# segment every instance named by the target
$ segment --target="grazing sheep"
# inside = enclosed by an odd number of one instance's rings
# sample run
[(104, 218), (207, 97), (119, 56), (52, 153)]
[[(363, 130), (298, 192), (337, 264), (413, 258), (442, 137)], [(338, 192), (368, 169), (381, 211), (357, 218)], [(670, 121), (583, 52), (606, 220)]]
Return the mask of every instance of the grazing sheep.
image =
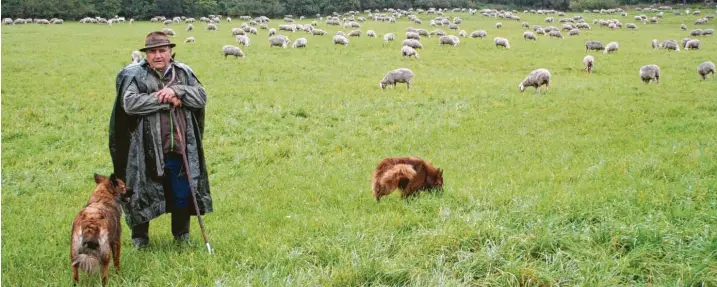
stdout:
[(557, 30), (552, 30), (549, 32), (549, 36), (552, 38), (557, 38), (564, 39), (563, 35)]
[(305, 38), (300, 38), (296, 39), (292, 47), (293, 48), (305, 48), (307, 44), (307, 39)]
[(683, 38), (682, 41), (682, 47), (684, 48), (686, 47), (686, 43), (692, 39), (688, 38)]
[(650, 65), (646, 65), (641, 67), (639, 71), (639, 74), (642, 81), (647, 84), (651, 81), (655, 80), (654, 81), (659, 84), (660, 72), (660, 68), (656, 65), (652, 64)]
[(346, 36), (344, 32), (342, 31), (337, 31), (335, 35), (345, 36), (344, 37)]
[(377, 38), (377, 37), (376, 33), (372, 30), (368, 30), (366, 34), (367, 37), (372, 38)]
[(277, 32), (275, 28), (271, 28), (270, 30), (269, 28), (269, 36), (273, 36), (276, 35)]
[(588, 40), (585, 45), (586, 49), (586, 52), (590, 50), (601, 51), (603, 51), (605, 48), (602, 43), (596, 41)]
[(706, 80), (706, 76), (711, 73), (712, 73), (713, 79), (715, 78), (715, 64), (710, 61), (700, 63), (697, 68), (699, 75), (703, 78), (701, 79)]
[(586, 72), (591, 73), (594, 65), (594, 57), (590, 55), (588, 55), (584, 57), (583, 62)]
[(175, 31), (169, 28), (165, 28), (161, 30), (163, 31), (161, 32), (163, 32), (169, 36), (175, 37), (176, 35)]
[(322, 36), (327, 34), (327, 32), (323, 30), (319, 29), (314, 29), (311, 31), (312, 35), (320, 35)]
[(550, 72), (546, 69), (536, 69), (529, 74), (519, 85), (520, 93), (524, 92), (526, 86), (531, 86), (536, 89), (535, 91), (536, 95), (539, 91), (540, 86), (545, 85), (546, 87), (546, 92), (549, 88), (551, 76)]
[(383, 36), (384, 42), (394, 41), (395, 36), (394, 33), (388, 33)]
[(618, 51), (619, 47), (617, 42), (612, 42), (608, 44), (607, 44), (606, 48), (605, 46), (604, 54), (607, 54), (616, 51)]
[(691, 49), (696, 50), (700, 48), (700, 40), (696, 39), (692, 39), (694, 40), (689, 40), (685, 45), (685, 50), (689, 50)]
[(349, 44), (349, 40), (345, 37), (341, 35), (335, 35), (333, 38), (333, 40), (334, 44), (338, 44), (347, 46)]
[(360, 37), (361, 35), (361, 31), (359, 30), (354, 30), (350, 32), (349, 32), (348, 36), (351, 37)]
[(419, 34), (415, 32), (406, 32), (406, 39), (410, 39), (421, 40), (421, 38)]
[(712, 29), (706, 29), (702, 31), (702, 36), (711, 35), (715, 34), (714, 33), (714, 30)]
[(702, 30), (700, 29), (696, 29), (690, 32), (690, 36), (701, 36), (702, 34)]
[(507, 39), (500, 37), (495, 37), (494, 40), (494, 42), (496, 46), (497, 47), (501, 46), (506, 48), (507, 49), (511, 48), (510, 47), (510, 45)]
[(496, 24), (496, 28), (499, 29), (502, 27), (502, 23), (501, 22), (497, 22)]
[(439, 39), (439, 44), (442, 45), (450, 45), (454, 46), (454, 47), (458, 45), (460, 41), (458, 37), (452, 35), (449, 35), (445, 36), (441, 36)]
[(413, 56), (417, 59), (419, 59), (419, 55), (416, 50), (408, 46), (403, 46), (401, 49), (401, 51), (403, 58), (407, 57), (410, 59), (411, 56)]
[(686, 31), (688, 28), (685, 24), (681, 24), (680, 26), (681, 30), (682, 30)]
[(141, 60), (141, 55), (139, 51), (133, 51), (131, 54), (132, 63), (135, 64), (135, 63), (139, 63)]
[(461, 37), (465, 38), (467, 36), (467, 32), (464, 30), (460, 30), (459, 33), (459, 37)]
[(189, 37), (185, 39), (184, 43), (195, 43), (195, 38), (193, 37)]
[(194, 27), (192, 24), (188, 24), (187, 29), (186, 27), (186, 31), (193, 31)]
[(422, 49), (423, 47), (423, 46), (419, 41), (412, 39), (407, 39), (403, 41), (402, 46), (408, 46), (414, 49)]
[(627, 23), (626, 26), (629, 29), (638, 29), (638, 28), (635, 24), (631, 23)]
[(579, 29), (573, 29), (569, 31), (568, 35), (571, 36), (575, 36), (579, 35), (580, 31)]
[(289, 42), (285, 37), (281, 37), (281, 35), (277, 36), (273, 36), (269, 38), (269, 40), (270, 48), (274, 46), (278, 46), (284, 48), (286, 48)]
[(680, 51), (680, 47), (677, 41), (675, 40), (665, 40), (661, 45), (662, 48), (669, 50), (674, 50), (679, 52)]
[(657, 39), (653, 39), (651, 43), (651, 45), (653, 49), (653, 50), (657, 49), (661, 48), (660, 47), (659, 43)]
[(523, 35), (525, 41), (526, 40), (537, 40), (537, 39), (536, 35), (532, 32), (529, 31), (525, 31)]
[(487, 36), (487, 35), (486, 31), (482, 30), (476, 30), (478, 31), (473, 31), (470, 35), (471, 38), (483, 38)]
[(245, 54), (242, 52), (240, 48), (232, 45), (225, 45), (222, 49), (223, 52), (226, 60), (228, 55), (232, 55), (236, 58), (240, 57), (245, 58)]
[(215, 31), (217, 30), (217, 26), (214, 24), (209, 24), (206, 26), (206, 30), (211, 31)]
[(246, 32), (241, 28), (232, 28), (231, 30), (231, 34), (234, 36), (241, 35), (246, 35)]
[(407, 90), (410, 90), (410, 82), (413, 76), (414, 75), (412, 71), (406, 68), (400, 68), (395, 70), (389, 71), (385, 76), (380, 82), (380, 87), (383, 89), (390, 85), (396, 86), (397, 83), (407, 83)]
[(237, 35), (236, 38), (236, 42), (245, 46), (249, 46), (250, 44), (250, 39), (245, 35)]

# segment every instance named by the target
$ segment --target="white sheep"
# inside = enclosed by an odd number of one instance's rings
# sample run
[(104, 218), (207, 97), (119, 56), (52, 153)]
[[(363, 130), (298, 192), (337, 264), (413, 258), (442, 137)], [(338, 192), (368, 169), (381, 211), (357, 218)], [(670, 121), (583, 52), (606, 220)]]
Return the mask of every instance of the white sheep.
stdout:
[(502, 27), (502, 23), (501, 22), (497, 22), (496, 24), (496, 28), (499, 29)]
[(553, 38), (557, 38), (564, 39), (564, 38), (560, 31), (556, 30), (551, 30), (549, 33), (549, 37)]
[(281, 37), (284, 35), (279, 35), (277, 36), (273, 36), (268, 39), (270, 46), (270, 48), (276, 46), (284, 48), (286, 48), (288, 44), (290, 41), (287, 40), (289, 39), (285, 37)]
[(407, 83), (407, 90), (410, 90), (410, 81), (414, 75), (412, 71), (406, 68), (400, 68), (395, 70), (389, 71), (385, 76), (379, 83), (380, 87), (383, 89), (390, 85), (396, 86), (396, 83)]
[(349, 32), (348, 36), (351, 37), (360, 37), (361, 35), (361, 31), (359, 30), (351, 30), (353, 31)]
[(169, 36), (175, 37), (176, 35), (175, 31), (172, 29), (168, 28), (164, 28), (163, 30), (162, 28), (162, 32), (163, 32)]
[(531, 72), (518, 86), (521, 92), (521, 93), (525, 91), (525, 87), (530, 86), (535, 87), (535, 93), (538, 93), (540, 86), (545, 85), (546, 87), (546, 92), (549, 88), (551, 77), (550, 72), (546, 69), (542, 69), (537, 69)]
[(537, 39), (536, 35), (532, 32), (528, 31), (525, 31), (523, 35), (524, 40), (537, 40)]
[(467, 32), (464, 30), (460, 30), (459, 32), (459, 36), (465, 38), (467, 36)]
[(192, 24), (188, 24), (187, 29), (186, 27), (186, 31), (193, 31), (194, 27)]
[(383, 36), (384, 42), (394, 41), (395, 36), (394, 33), (388, 33)]
[(234, 36), (239, 35), (246, 35), (246, 32), (241, 28), (232, 28), (231, 30), (231, 34)]
[(506, 48), (507, 49), (511, 48), (510, 47), (509, 41), (507, 39), (500, 37), (495, 37), (494, 40), (494, 42), (496, 46), (497, 47), (501, 46)]
[(677, 41), (675, 40), (664, 40), (660, 47), (669, 50), (674, 50), (679, 52), (680, 51), (680, 47)]
[(195, 38), (193, 37), (189, 37), (185, 39), (184, 42), (185, 43), (195, 43)]
[(594, 57), (590, 55), (588, 55), (584, 57), (583, 62), (586, 72), (591, 73), (594, 66)]
[(419, 59), (419, 55), (417, 51), (414, 49), (408, 46), (403, 46), (401, 49), (401, 51), (403, 58), (407, 57), (410, 59), (411, 56), (413, 56), (417, 59)]
[(653, 80), (657, 83), (659, 84), (660, 72), (660, 68), (656, 65), (652, 64), (650, 65), (646, 65), (641, 67), (639, 71), (639, 74), (642, 81), (647, 84), (648, 83)]
[(245, 46), (249, 46), (250, 44), (250, 38), (245, 35), (237, 35), (236, 37), (236, 41), (238, 44), (242, 44)]
[(349, 40), (345, 37), (341, 35), (335, 35), (333, 38), (333, 40), (334, 44), (338, 44), (348, 46), (349, 42)]
[(327, 34), (327, 32), (323, 30), (319, 29), (313, 29), (311, 32), (312, 35), (318, 35), (322, 36)]
[(368, 30), (366, 34), (367, 37), (372, 38), (377, 38), (377, 37), (376, 33), (372, 30)]
[(618, 51), (619, 47), (617, 42), (612, 42), (608, 44), (607, 44), (604, 51), (604, 54), (607, 54), (616, 51)]
[(223, 52), (226, 60), (228, 55), (232, 55), (236, 58), (240, 57), (245, 58), (245, 54), (242, 52), (240, 48), (232, 45), (225, 45), (222, 49)]
[(305, 48), (307, 44), (307, 39), (305, 38), (297, 38), (292, 46), (292, 48)]
[(408, 46), (415, 49), (422, 49), (423, 47), (423, 46), (419, 41), (412, 39), (407, 39), (402, 42), (402, 46)]
[(217, 26), (214, 24), (210, 24), (212, 23), (208, 24), (206, 27), (206, 30), (211, 31), (215, 31), (217, 30)]
[(410, 39), (421, 40), (421, 38), (419, 34), (415, 32), (406, 32), (406, 39)]
[(655, 50), (660, 48), (660, 47), (659, 43), (657, 39), (653, 39), (651, 43), (651, 45), (654, 51)]
[(691, 49), (696, 50), (700, 48), (700, 40), (696, 39), (693, 39), (686, 42), (685, 46), (685, 50), (689, 50)]
[(680, 27), (680, 29), (685, 31), (689, 29), (688, 28), (685, 24), (681, 24)]
[(269, 36), (273, 36), (276, 35), (277, 32), (275, 28), (271, 28), (270, 30), (269, 28)]
[(135, 50), (131, 54), (132, 63), (139, 63), (141, 60), (141, 54), (140, 52)]
[(446, 36), (441, 36), (439, 39), (439, 45), (448, 45), (457, 46), (460, 42), (459, 38), (453, 35), (448, 35)]
[(579, 29), (573, 29), (569, 31), (568, 34), (570, 36), (575, 36), (579, 35), (580, 31)]
[(709, 60), (698, 65), (697, 69), (699, 74), (702, 78), (704, 80), (706, 80), (706, 76), (711, 73), (713, 77), (714, 80), (715, 76), (715, 64)]

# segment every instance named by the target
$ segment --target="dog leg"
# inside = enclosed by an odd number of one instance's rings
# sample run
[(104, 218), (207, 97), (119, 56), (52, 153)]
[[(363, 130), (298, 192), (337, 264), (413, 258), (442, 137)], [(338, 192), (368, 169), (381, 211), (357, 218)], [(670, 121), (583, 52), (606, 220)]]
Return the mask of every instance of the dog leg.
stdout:
[(74, 263), (72, 266), (73, 276), (72, 274), (73, 282), (73, 286), (74, 286), (78, 283), (79, 279), (78, 268)]
[(102, 284), (103, 286), (107, 286), (108, 280), (108, 276), (109, 262), (102, 264)]
[(120, 271), (120, 256), (121, 246), (120, 242), (114, 242), (112, 245), (112, 254), (114, 266), (118, 274)]

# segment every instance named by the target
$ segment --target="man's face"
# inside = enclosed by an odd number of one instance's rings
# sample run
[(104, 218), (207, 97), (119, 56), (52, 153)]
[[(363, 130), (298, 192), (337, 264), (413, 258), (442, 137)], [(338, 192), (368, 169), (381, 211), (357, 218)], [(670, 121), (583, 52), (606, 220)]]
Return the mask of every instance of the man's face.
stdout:
[(146, 59), (149, 64), (153, 69), (164, 70), (169, 64), (171, 57), (171, 48), (167, 46), (162, 47), (158, 47), (150, 49), (146, 51)]

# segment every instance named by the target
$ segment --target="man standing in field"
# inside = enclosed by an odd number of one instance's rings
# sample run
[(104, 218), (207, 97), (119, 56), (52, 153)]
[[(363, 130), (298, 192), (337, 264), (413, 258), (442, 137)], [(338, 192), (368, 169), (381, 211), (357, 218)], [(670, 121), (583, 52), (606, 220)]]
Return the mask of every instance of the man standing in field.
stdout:
[[(170, 42), (167, 35), (162, 32), (152, 32), (146, 36), (144, 48), (140, 49), (147, 57), (139, 63), (129, 65), (118, 73), (116, 84), (117, 96), (110, 121), (109, 146), (115, 173), (135, 192), (129, 203), (123, 205), (126, 221), (132, 230), (132, 242), (137, 248), (149, 245), (149, 221), (165, 213), (172, 213), (171, 229), (176, 242), (189, 242), (190, 215), (198, 214), (192, 201), (190, 183), (194, 188), (200, 215), (213, 210), (203, 149), (204, 113), (207, 93), (189, 66), (173, 60), (172, 49), (176, 44)], [(184, 166), (185, 155), (190, 168)]]

